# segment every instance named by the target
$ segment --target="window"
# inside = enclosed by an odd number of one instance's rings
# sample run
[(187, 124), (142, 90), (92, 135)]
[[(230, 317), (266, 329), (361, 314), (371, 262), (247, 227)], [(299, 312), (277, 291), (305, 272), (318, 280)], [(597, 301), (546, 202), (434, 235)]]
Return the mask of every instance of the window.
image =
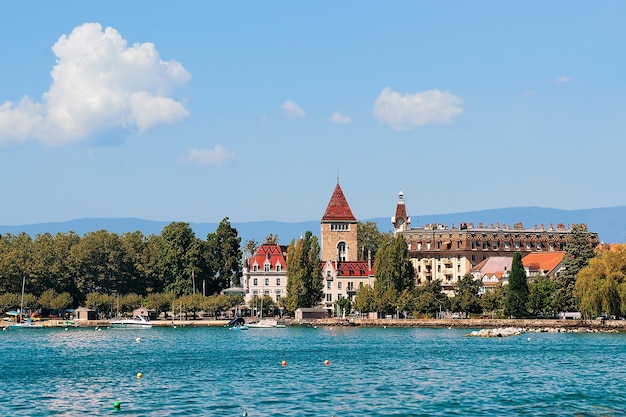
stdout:
[(256, 263), (253, 267), (253, 271), (256, 271), (254, 272), (258, 271), (258, 266)]
[(530, 250), (531, 248), (531, 244), (532, 243), (528, 242), (526, 244), (526, 250)]
[(264, 290), (264, 295), (270, 296), (268, 295), (270, 295), (270, 291), (268, 290)]
[(279, 262), (276, 266), (276, 271), (280, 271), (282, 270), (282, 266)]
[(326, 301), (328, 302), (332, 302), (332, 294), (328, 293), (327, 295), (326, 293)]
[(282, 285), (279, 283), (281, 282), (280, 278), (276, 278), (276, 285), (278, 286)]
[(258, 296), (258, 290), (253, 290), (253, 296)]
[(271, 267), (270, 269), (270, 265), (271, 264), (268, 263), (264, 264), (264, 271), (270, 271)]
[(339, 285), (337, 285), (338, 289), (342, 289), (342, 282), (338, 282), (337, 284)]
[(348, 282), (347, 289), (349, 291), (353, 291), (354, 289), (354, 283), (352, 282)]
[(269, 285), (269, 278), (265, 278), (265, 285)]
[(342, 261), (346, 261), (346, 258), (347, 246), (345, 242), (339, 242), (337, 246), (338, 254), (339, 259)]
[(331, 281), (327, 281), (327, 289), (331, 289), (332, 287), (332, 283)]
[(431, 246), (431, 244), (429, 241), (427, 244), (427, 248), (425, 249), (430, 250)]
[(417, 245), (417, 250), (421, 250), (421, 246), (422, 246), (421, 242), (418, 242)]
[(258, 280), (259, 279), (255, 278), (253, 280), (253, 285), (256, 286), (258, 285)]
[(331, 275), (331, 271), (329, 270), (327, 270), (327, 277), (330, 277)]

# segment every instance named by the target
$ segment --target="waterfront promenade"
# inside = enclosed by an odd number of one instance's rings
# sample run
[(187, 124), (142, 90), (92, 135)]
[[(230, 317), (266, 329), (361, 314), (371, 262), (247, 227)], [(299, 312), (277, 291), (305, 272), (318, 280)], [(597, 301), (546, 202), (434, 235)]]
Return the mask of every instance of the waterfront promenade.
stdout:
[[(290, 326), (325, 326), (392, 327), (441, 328), (500, 328), (507, 327), (537, 329), (562, 329), (566, 330), (581, 329), (626, 331), (626, 320), (569, 320), (547, 319), (403, 319), (377, 319), (355, 318), (346, 319), (336, 318), (308, 320), (299, 320), (291, 319), (281, 321)], [(229, 320), (219, 320), (203, 318), (194, 320), (154, 320), (150, 323), (155, 327), (225, 327)], [(110, 327), (109, 320), (76, 320), (69, 322), (62, 320), (43, 320), (39, 322), (46, 327)], [(0, 327), (7, 327), (10, 323), (2, 322)], [(245, 322), (250, 322), (248, 317)]]

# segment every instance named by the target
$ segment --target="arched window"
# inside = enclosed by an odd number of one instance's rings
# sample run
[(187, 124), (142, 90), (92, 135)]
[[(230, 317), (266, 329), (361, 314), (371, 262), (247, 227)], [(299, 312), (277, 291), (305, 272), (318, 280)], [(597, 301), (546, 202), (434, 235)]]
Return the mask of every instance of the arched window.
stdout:
[(343, 242), (339, 242), (337, 246), (338, 260), (342, 261), (346, 261), (347, 259), (347, 247), (346, 243), (342, 241)]

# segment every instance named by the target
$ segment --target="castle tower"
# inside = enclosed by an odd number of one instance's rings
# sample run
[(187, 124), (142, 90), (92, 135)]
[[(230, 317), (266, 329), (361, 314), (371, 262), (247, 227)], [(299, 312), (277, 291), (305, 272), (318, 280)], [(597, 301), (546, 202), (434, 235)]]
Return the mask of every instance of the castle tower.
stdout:
[(395, 215), (391, 219), (394, 229), (394, 236), (405, 231), (410, 230), (410, 225), (411, 219), (408, 217), (402, 191), (399, 191), (399, 199), (396, 206), (396, 210)]
[(353, 214), (342, 190), (338, 181), (321, 221), (321, 261), (357, 261), (357, 221)]

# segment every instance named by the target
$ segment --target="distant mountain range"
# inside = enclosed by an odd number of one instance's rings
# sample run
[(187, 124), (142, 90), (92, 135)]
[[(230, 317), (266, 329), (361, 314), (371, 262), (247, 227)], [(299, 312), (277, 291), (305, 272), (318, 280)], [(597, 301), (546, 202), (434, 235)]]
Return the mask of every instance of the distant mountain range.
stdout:
[[(600, 240), (605, 243), (626, 243), (626, 206), (573, 210), (564, 210), (535, 207), (519, 207), (446, 214), (411, 216), (411, 227), (434, 223), (458, 226), (462, 222), (473, 223), (476, 227), (480, 222), (485, 225), (506, 224), (512, 227), (516, 223), (523, 223), (524, 227), (529, 228), (543, 224), (546, 228), (551, 224), (562, 223), (566, 225), (585, 223), (590, 231), (598, 233)], [(87, 218), (67, 221), (11, 226), (0, 226), (0, 234), (9, 233), (16, 235), (24, 232), (34, 237), (38, 234), (49, 233), (53, 234), (73, 231), (81, 236), (86, 233), (103, 229), (113, 233), (121, 234), (138, 230), (147, 235), (160, 235), (163, 228), (172, 222), (155, 221), (133, 218)], [(231, 222), (231, 226), (237, 229), (239, 235), (242, 239), (242, 244), (251, 239), (262, 243), (269, 234), (278, 235), (281, 244), (287, 244), (307, 231), (312, 231), (318, 238), (320, 234), (320, 224), (318, 219), (304, 222), (290, 223), (275, 221), (241, 222)], [(189, 223), (198, 238), (205, 239), (208, 234), (216, 231), (218, 223)], [(364, 222), (371, 221), (377, 222), (380, 232), (392, 231), (391, 216), (369, 219), (359, 219)]]

